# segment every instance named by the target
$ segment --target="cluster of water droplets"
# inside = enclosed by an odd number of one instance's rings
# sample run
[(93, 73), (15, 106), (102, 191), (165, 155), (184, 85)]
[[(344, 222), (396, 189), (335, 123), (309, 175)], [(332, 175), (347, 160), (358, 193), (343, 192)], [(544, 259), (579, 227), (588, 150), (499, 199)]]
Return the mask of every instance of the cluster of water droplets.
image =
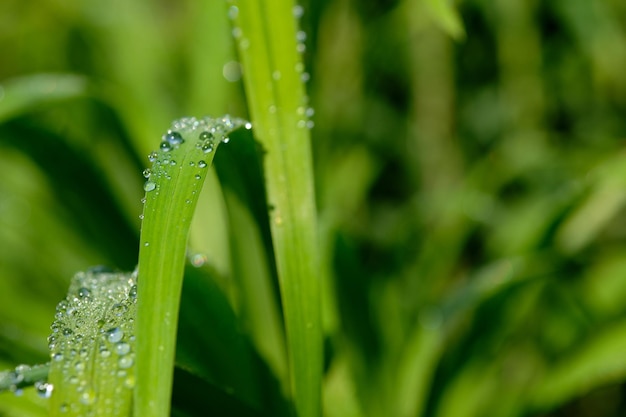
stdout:
[[(298, 29), (295, 37), (296, 45), (296, 51), (300, 57), (293, 69), (302, 82), (307, 83), (310, 79), (310, 74), (306, 71), (303, 62), (304, 58), (303, 56), (306, 51), (306, 45), (307, 35), (305, 31)], [(238, 24), (239, 9), (237, 5), (233, 4), (229, 7), (228, 15), (232, 22), (232, 35), (241, 50), (246, 51), (250, 46), (250, 41), (244, 32)], [(314, 127), (314, 123), (312, 119), (314, 112), (308, 103), (308, 96), (305, 95), (303, 102), (297, 110), (298, 118), (297, 124), (298, 128), (303, 128), (310, 129)], [(241, 66), (237, 63), (232, 61), (225, 64), (223, 72), (226, 79), (230, 81), (238, 81), (241, 75)], [(299, 26), (300, 21), (304, 14), (304, 7), (296, 3), (292, 10), (293, 16)], [(283, 73), (279, 70), (272, 71), (272, 79), (278, 81), (282, 79)], [(269, 106), (269, 113), (275, 113), (277, 110), (276, 106)]]
[[(228, 143), (230, 139), (228, 135), (234, 130), (242, 126), (249, 130), (253, 127), (250, 123), (242, 119), (226, 115), (219, 118), (214, 118), (207, 116), (202, 118), (188, 117), (182, 118), (173, 122), (170, 128), (163, 136), (158, 151), (153, 151), (147, 157), (152, 164), (152, 168), (148, 168), (142, 173), (146, 179), (144, 186), (145, 192), (159, 191), (159, 181), (172, 179), (172, 168), (184, 169), (185, 165), (200, 170), (195, 176), (200, 179), (200, 171), (208, 166), (207, 161), (220, 143)], [(198, 155), (190, 158), (189, 151), (197, 151), (192, 155)], [(183, 147), (182, 152), (176, 152)]]
[(54, 386), (46, 381), (48, 370), (46, 365), (37, 365), (33, 366), (25, 365), (19, 365), (13, 370), (0, 372), (0, 391), (4, 390), (8, 390), (19, 396), (23, 394), (23, 388), (27, 386), (34, 385), (36, 391), (39, 396), (43, 398), (49, 398), (53, 392)]
[(50, 381), (56, 386), (63, 385), (62, 389), (56, 389), (57, 395), (53, 395), (53, 404), (62, 413), (68, 412), (72, 415), (88, 415), (92, 414), (116, 416), (127, 413), (131, 403), (132, 389), (135, 385), (134, 366), (134, 322), (136, 314), (137, 273), (117, 273), (101, 267), (84, 272), (80, 272), (73, 277), (67, 297), (58, 304), (48, 340), (51, 354)]

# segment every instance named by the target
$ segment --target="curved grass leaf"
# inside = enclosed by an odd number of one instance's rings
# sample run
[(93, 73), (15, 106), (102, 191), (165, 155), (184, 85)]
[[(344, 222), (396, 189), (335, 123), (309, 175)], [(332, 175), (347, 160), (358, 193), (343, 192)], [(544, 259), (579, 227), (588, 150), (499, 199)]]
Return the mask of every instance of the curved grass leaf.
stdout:
[(151, 153), (149, 157), (154, 165), (143, 174), (148, 178), (144, 187), (146, 193), (142, 226), (138, 271), (139, 287), (137, 321), (137, 378), (140, 382), (135, 389), (134, 415), (156, 417), (169, 415), (173, 372), (177, 324), (189, 229), (199, 193), (218, 145), (228, 141), (228, 133), (245, 123), (241, 120), (226, 117), (218, 119), (206, 117), (202, 119), (188, 118), (176, 121), (164, 136), (158, 152)]
[(231, 249), (234, 278), (237, 282), (237, 303), (244, 327), (249, 331), (257, 349), (281, 381), (287, 381), (287, 369), (284, 332), (278, 296), (275, 267), (271, 261), (273, 257), (271, 238), (267, 216), (268, 209), (265, 198), (262, 169), (257, 147), (250, 134), (236, 134), (235, 140), (221, 152), (220, 157), (215, 163), (217, 173), (224, 190), (225, 201), (228, 209)]

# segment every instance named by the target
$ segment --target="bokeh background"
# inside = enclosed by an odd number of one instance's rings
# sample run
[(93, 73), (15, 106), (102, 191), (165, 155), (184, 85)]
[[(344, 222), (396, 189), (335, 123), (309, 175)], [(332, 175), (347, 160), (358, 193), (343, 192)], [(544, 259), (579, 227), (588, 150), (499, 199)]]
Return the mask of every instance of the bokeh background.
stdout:
[[(321, 0), (303, 3), (302, 34), (311, 108), (320, 228), (326, 338), (325, 411), (326, 416), (541, 417), (604, 417), (626, 415), (626, 2), (619, 0), (460, 0), (453, 4), (442, 0)], [(172, 120), (187, 115), (246, 115), (246, 103), (225, 2), (118, 0), (5, 0), (0, 3), (0, 368), (47, 361), (47, 338), (56, 303), (64, 297), (72, 274), (95, 264), (132, 271), (137, 261), (143, 177), (148, 155)], [(200, 213), (190, 243), (227, 281), (233, 269), (228, 247), (227, 207), (219, 204), (211, 225)], [(45, 403), (27, 390), (22, 398), (0, 392), (0, 415), (45, 416)], [(183, 415), (203, 415), (201, 405), (188, 408)], [(217, 182), (209, 200), (221, 201)]]

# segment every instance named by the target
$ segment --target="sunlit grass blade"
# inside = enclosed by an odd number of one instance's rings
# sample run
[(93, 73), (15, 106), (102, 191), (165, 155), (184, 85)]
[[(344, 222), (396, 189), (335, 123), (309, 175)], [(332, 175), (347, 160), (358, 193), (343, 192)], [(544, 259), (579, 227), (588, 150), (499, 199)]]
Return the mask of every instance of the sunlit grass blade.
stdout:
[(164, 136), (158, 152), (151, 153), (149, 158), (153, 163), (151, 170), (146, 170), (144, 174), (147, 178), (144, 188), (146, 193), (141, 234), (138, 271), (137, 348), (137, 386), (135, 391), (134, 416), (164, 417), (169, 415), (176, 339), (176, 331), (189, 230), (191, 221), (201, 188), (218, 145), (223, 142), (227, 142), (230, 131), (244, 124), (241, 120), (228, 118), (214, 119), (206, 117), (202, 119), (189, 118), (176, 121)]
[(300, 417), (320, 416), (320, 391), (322, 364), (322, 334), (320, 314), (320, 288), (318, 245), (310, 139), (307, 119), (307, 98), (303, 82), (307, 77), (298, 51), (304, 48), (297, 30), (297, 19), (304, 9), (291, 1), (259, 2), (251, 0), (233, 1), (229, 13), (235, 24), (234, 32), (243, 69), (244, 83), (255, 135), (265, 149), (264, 164), (271, 226), (286, 326), (291, 388), (296, 410)]
[(0, 123), (8, 119), (46, 104), (50, 104), (72, 98), (83, 96), (87, 93), (87, 81), (85, 77), (73, 74), (38, 74), (5, 80), (0, 86)]

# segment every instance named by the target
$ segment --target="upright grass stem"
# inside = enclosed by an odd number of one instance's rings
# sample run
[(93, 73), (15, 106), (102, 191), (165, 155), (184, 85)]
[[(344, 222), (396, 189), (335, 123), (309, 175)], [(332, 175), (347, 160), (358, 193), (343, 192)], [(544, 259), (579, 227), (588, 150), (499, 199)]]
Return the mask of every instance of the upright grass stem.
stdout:
[(182, 119), (173, 123), (172, 128), (164, 135), (158, 152), (151, 153), (149, 157), (153, 164), (152, 169), (144, 173), (147, 178), (145, 185), (146, 194), (142, 225), (138, 272), (137, 321), (136, 325), (137, 353), (136, 376), (138, 381), (135, 392), (134, 416), (166, 417), (170, 415), (170, 400), (172, 385), (178, 315), (188, 236), (191, 221), (201, 188), (218, 145), (226, 141), (229, 132), (242, 125), (244, 121), (226, 118), (218, 119), (206, 118), (199, 120), (192, 118)]
[(243, 69), (244, 81), (251, 117), (255, 127), (255, 135), (266, 151), (264, 164), (270, 214), (271, 228), (285, 318), (290, 372), (290, 385), (298, 417), (316, 417), (320, 415), (320, 395), (322, 360), (322, 334), (320, 314), (320, 280), (318, 276), (318, 244), (309, 125), (307, 118), (307, 98), (303, 83), (309, 75), (304, 72), (300, 54), (304, 47), (302, 32), (297, 31), (297, 20), (303, 9), (289, 0), (278, 0), (270, 2), (260, 2), (253, 0), (231, 1), (230, 15), (234, 22), (234, 33)]

